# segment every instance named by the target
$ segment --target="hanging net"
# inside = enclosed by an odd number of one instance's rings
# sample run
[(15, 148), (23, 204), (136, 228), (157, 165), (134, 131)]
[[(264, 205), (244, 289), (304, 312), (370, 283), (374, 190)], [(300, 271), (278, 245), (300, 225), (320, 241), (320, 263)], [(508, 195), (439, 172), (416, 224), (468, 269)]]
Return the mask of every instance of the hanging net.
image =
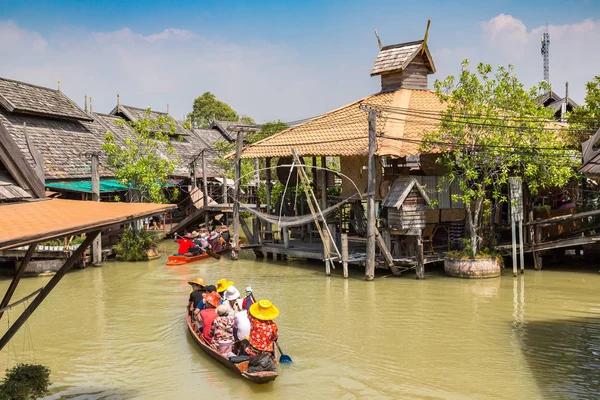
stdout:
[[(309, 214), (298, 216), (280, 216), (272, 215), (260, 212), (254, 209), (249, 208), (245, 204), (239, 203), (241, 208), (255, 215), (262, 220), (276, 225), (280, 228), (286, 228), (305, 225), (314, 221), (315, 216)], [(325, 217), (330, 214), (338, 208), (348, 202), (350, 198), (343, 200), (340, 202), (321, 211), (322, 215)], [(318, 220), (322, 222), (323, 218), (318, 214)]]

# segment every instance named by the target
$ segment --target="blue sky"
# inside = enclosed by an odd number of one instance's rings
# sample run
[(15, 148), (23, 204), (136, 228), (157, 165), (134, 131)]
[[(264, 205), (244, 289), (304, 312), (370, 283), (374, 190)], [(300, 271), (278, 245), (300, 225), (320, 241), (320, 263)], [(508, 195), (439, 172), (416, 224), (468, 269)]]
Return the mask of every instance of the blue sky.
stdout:
[(94, 95), (94, 110), (108, 112), (114, 105), (117, 91), (125, 104), (165, 110), (167, 103), (173, 115), (180, 118), (190, 109), (193, 98), (208, 90), (228, 102), (240, 113), (251, 115), (258, 121), (300, 119), (321, 113), (377, 91), (380, 81), (368, 75), (378, 50), (373, 30), (378, 29), (384, 45), (422, 39), (428, 17), (432, 19), (429, 42), (438, 71), (429, 82), (457, 72), (462, 58), (499, 64), (513, 62), (522, 81), (532, 85), (543, 76), (538, 36), (547, 22), (551, 28), (551, 80), (556, 91), (562, 92), (566, 79), (576, 101), (583, 101), (583, 84), (600, 72), (600, 55), (596, 54), (600, 41), (600, 1), (585, 0), (536, 2), (532, 1), (327, 1), (284, 2), (280, 1), (180, 1), (175, 4), (155, 1), (53, 1), (0, 1), (0, 50), (7, 56), (0, 66), (0, 76), (54, 87), (60, 77), (64, 92), (81, 104), (84, 94)]

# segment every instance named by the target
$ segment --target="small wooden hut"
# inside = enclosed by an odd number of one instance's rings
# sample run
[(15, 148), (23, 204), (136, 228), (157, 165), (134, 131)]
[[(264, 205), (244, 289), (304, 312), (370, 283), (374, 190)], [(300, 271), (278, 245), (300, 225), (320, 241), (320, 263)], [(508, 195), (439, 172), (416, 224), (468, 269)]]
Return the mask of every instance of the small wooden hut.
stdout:
[(425, 210), (429, 208), (430, 201), (424, 189), (415, 178), (397, 178), (382, 203), (383, 214), (387, 214), (387, 227), (394, 230), (404, 231), (409, 235), (420, 234), (421, 230), (425, 228), (426, 222)]

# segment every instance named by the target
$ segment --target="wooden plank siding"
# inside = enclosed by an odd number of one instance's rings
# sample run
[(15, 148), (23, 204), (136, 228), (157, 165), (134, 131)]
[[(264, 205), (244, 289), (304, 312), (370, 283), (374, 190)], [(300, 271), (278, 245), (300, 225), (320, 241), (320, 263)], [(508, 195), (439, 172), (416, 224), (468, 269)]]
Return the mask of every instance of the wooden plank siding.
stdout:
[(392, 73), (381, 75), (381, 85), (382, 91), (391, 91), (401, 89), (407, 89), (428, 90), (428, 69), (424, 61), (422, 56), (416, 56), (404, 70)]

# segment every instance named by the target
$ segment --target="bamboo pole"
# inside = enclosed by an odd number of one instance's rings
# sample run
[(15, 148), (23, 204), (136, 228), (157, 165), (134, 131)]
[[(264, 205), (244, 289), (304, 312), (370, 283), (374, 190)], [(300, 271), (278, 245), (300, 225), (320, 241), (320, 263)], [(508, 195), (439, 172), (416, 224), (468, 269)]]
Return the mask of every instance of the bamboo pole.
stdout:
[[(91, 171), (92, 193), (92, 201), (100, 202), (100, 184), (99, 161), (98, 154), (94, 152), (91, 156)], [(99, 233), (93, 243), (92, 249), (93, 259), (93, 266), (98, 267), (102, 265), (102, 253), (101, 238), (101, 234)]]
[(366, 251), (365, 274), (365, 280), (370, 281), (374, 280), (375, 262), (375, 230), (376, 226), (375, 211), (376, 161), (375, 163), (376, 139), (376, 114), (374, 109), (369, 109), (368, 121), (369, 131), (369, 145), (368, 168), (368, 185), (367, 208), (367, 244)]
[(239, 131), (237, 135), (235, 166), (235, 179), (233, 209), (233, 247), (231, 253), (231, 260), (238, 260), (239, 246), (239, 230), (240, 224), (239, 220), (240, 216), (239, 211), (240, 189), (241, 161), (241, 155), (243, 143), (243, 136), (242, 131)]

